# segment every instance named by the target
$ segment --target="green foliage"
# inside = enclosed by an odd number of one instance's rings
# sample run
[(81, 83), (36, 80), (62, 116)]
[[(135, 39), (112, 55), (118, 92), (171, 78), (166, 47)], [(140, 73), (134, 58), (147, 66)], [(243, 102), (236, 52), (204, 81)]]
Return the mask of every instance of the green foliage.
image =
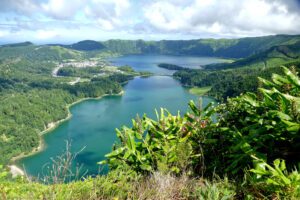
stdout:
[(23, 180), (7, 181), (0, 181), (0, 193), (1, 199), (22, 199), (26, 200), (33, 199), (70, 199), (68, 200), (77, 199), (111, 199), (115, 198), (126, 199), (126, 197), (130, 198), (138, 194), (133, 194), (134, 187), (133, 183), (137, 185), (140, 178), (138, 175), (129, 174), (125, 172), (115, 171), (106, 176), (99, 176), (95, 178), (88, 177), (83, 181), (79, 181), (73, 182), (66, 184), (61, 184), (45, 185), (33, 182), (28, 182)]
[(76, 51), (55, 46), (56, 47), (48, 46), (42, 46), (30, 45), (28, 46), (15, 46), (1, 47), (0, 50), (0, 59), (6, 60), (25, 59), (33, 62), (56, 61), (62, 61), (66, 59), (78, 59), (83, 57), (83, 53)]
[[(68, 113), (68, 105), (73, 103), (81, 98), (90, 97), (99, 97), (105, 94), (114, 94), (122, 92), (121, 84), (133, 78), (132, 75), (111, 72), (102, 77), (93, 78), (95, 74), (99, 73), (100, 67), (76, 69), (74, 74), (66, 74), (69, 75), (77, 75), (89, 77), (93, 79), (83, 82), (79, 82), (74, 85), (69, 84), (72, 79), (65, 77), (52, 77), (52, 72), (59, 62), (69, 59), (80, 60), (86, 56), (85, 53), (72, 50), (57, 46), (46, 46), (26, 45), (20, 44), (0, 47), (0, 96), (0, 155), (0, 164), (7, 164), (12, 157), (22, 154), (26, 155), (39, 145), (40, 139), (40, 133), (46, 129), (50, 123), (58, 121), (67, 117)], [(100, 57), (96, 59), (102, 61)], [(66, 70), (70, 69), (66, 66)]]
[(189, 91), (190, 93), (195, 95), (202, 96), (204, 95), (211, 90), (211, 87), (209, 86), (205, 87), (194, 87), (189, 89)]
[[(229, 96), (237, 96), (240, 92), (250, 91), (243, 95), (229, 99), (226, 103), (214, 107), (210, 105), (203, 109), (191, 102), (189, 112), (184, 115), (174, 116), (162, 109), (155, 120), (146, 117), (134, 119), (132, 128), (124, 127), (116, 132), (120, 141), (102, 164), (107, 162), (112, 169), (108, 175), (64, 184), (45, 185), (27, 182), (23, 179), (7, 180), (7, 172), (0, 167), (0, 196), (4, 199), (107, 199), (115, 198), (128, 199), (139, 199), (157, 197), (157, 199), (186, 198), (206, 199), (211, 198), (224, 199), (241, 198), (275, 198), (300, 199), (299, 186), (300, 176), (295, 167), (299, 162), (300, 104), (300, 81), (295, 71), (284, 68), (266, 68), (261, 72), (259, 68), (245, 68), (241, 69), (216, 71), (183, 70), (176, 75), (183, 83), (200, 87), (213, 85), (210, 93), (220, 99)], [(0, 163), (7, 163), (10, 158), (23, 152), (29, 152), (38, 145), (39, 133), (51, 122), (64, 118), (67, 113), (66, 105), (82, 97), (96, 97), (100, 95), (121, 92), (120, 84), (129, 80), (132, 76), (113, 75), (109, 77), (98, 77), (86, 82), (69, 85), (67, 78), (56, 79), (51, 77), (51, 72), (56, 65), (47, 61), (81, 58), (98, 54), (98, 52), (85, 53), (59, 47), (51, 47), (22, 44), (15, 46), (0, 47), (1, 57), (0, 88), (1, 94), (0, 117)], [(286, 59), (292, 66), (298, 54), (298, 36), (272, 36), (260, 38), (247, 38), (239, 40), (199, 40), (197, 45), (192, 41), (162, 41), (158, 42), (132, 41), (110, 41), (102, 43), (106, 49), (116, 52), (129, 53), (154, 53), (204, 55), (235, 55), (239, 57), (251, 56), (254, 52), (267, 50), (268, 59), (264, 65), (272, 65)], [(254, 55), (247, 61), (264, 60)], [(216, 173), (225, 181), (214, 181)], [(233, 184), (226, 179), (227, 176), (238, 183)], [(212, 179), (212, 181), (203, 181), (197, 177)], [(257, 83), (252, 81), (258, 76), (262, 76)], [(258, 85), (260, 88), (258, 94), (253, 93)], [(248, 66), (261, 65), (255, 62)]]
[[(144, 173), (147, 172), (153, 172), (159, 169), (164, 169), (161, 171), (169, 170), (178, 174), (181, 171), (183, 166), (180, 165), (181, 157), (189, 157), (190, 152), (186, 155), (179, 156), (178, 152), (183, 149), (181, 147), (189, 148), (189, 144), (185, 143), (186, 135), (183, 135), (180, 131), (182, 128), (183, 120), (179, 115), (173, 116), (167, 111), (162, 109), (160, 115), (157, 111), (157, 122), (145, 116), (141, 119), (133, 120), (133, 128), (124, 127), (120, 130), (117, 129), (117, 135), (120, 140), (120, 144), (117, 144), (118, 147), (112, 152), (106, 155), (109, 164), (112, 169), (121, 168), (125, 166), (130, 166), (135, 171)], [(106, 162), (99, 162), (102, 164), (107, 163)]]
[(264, 190), (270, 193), (275, 193), (283, 197), (291, 197), (291, 195), (300, 196), (300, 173), (296, 170), (291, 171), (293, 172), (288, 172), (285, 161), (283, 160), (277, 159), (273, 161), (273, 166), (267, 164), (264, 160), (257, 158), (253, 156), (255, 163), (255, 168), (250, 170), (254, 174), (252, 180), (252, 184), (259, 188), (259, 187)]
[(212, 121), (211, 117), (213, 113), (212, 107), (210, 103), (203, 111), (204, 115), (200, 112), (194, 103), (190, 102), (190, 107), (193, 113), (187, 113), (185, 117), (171, 115), (168, 111), (161, 109), (160, 114), (156, 111), (157, 121), (151, 119), (145, 116), (142, 119), (138, 118), (133, 121), (133, 128), (124, 127), (120, 130), (117, 129), (117, 135), (120, 141), (120, 143), (116, 145), (113, 151), (105, 156), (109, 159), (99, 163), (104, 164), (108, 163), (112, 169), (118, 169), (129, 166), (133, 170), (137, 172), (146, 173), (153, 172), (158, 170), (166, 173), (171, 172), (177, 174), (181, 172), (189, 170), (189, 168), (197, 168), (199, 164), (199, 158), (201, 155), (198, 151), (198, 144), (195, 138), (189, 139), (190, 137), (194, 137), (195, 131), (194, 127), (200, 126), (204, 131)]
[(174, 73), (174, 77), (180, 80), (182, 84), (192, 87), (201, 87), (212, 86), (212, 88), (208, 94), (208, 95), (212, 96), (221, 101), (225, 100), (229, 97), (234, 97), (246, 92), (255, 92), (259, 86), (259, 82), (257, 81), (257, 77), (261, 77), (270, 80), (273, 73), (276, 73), (282, 75), (283, 73), (280, 67), (281, 65), (285, 65), (289, 66), (293, 65), (299, 68), (300, 50), (299, 52), (300, 42), (296, 42), (296, 43), (274, 46), (262, 52), (258, 52), (251, 56), (237, 60), (231, 63), (220, 63), (203, 66), (201, 70), (189, 69), (179, 71)]
[(124, 72), (131, 73), (135, 72), (133, 68), (130, 66), (120, 66), (122, 67), (118, 67), (118, 69)]
[(73, 67), (69, 66), (71, 67), (64, 67), (58, 70), (57, 75), (62, 76), (80, 77), (85, 78), (91, 78), (100, 74), (101, 72), (102, 67), (91, 67), (79, 68)]
[(8, 180), (7, 179), (7, 178), (9, 175), (7, 171), (3, 169), (3, 165), (0, 165), (0, 181)]
[(244, 169), (252, 166), (253, 160), (250, 156), (254, 155), (262, 159), (271, 160), (278, 158), (286, 159), (290, 165), (295, 164), (294, 152), (298, 152), (299, 130), (299, 89), (296, 83), (300, 79), (285, 68), (284, 69), (287, 78), (277, 75), (273, 75), (273, 82), (267, 81), (261, 78), (261, 82), (268, 86), (274, 85), (269, 89), (260, 89), (261, 92), (258, 96), (253, 93), (248, 93), (237, 98), (229, 99), (227, 103), (219, 106), (216, 109), (219, 118), (216, 129), (211, 132), (205, 137), (215, 142), (207, 144), (203, 141), (202, 145), (204, 152), (206, 162), (213, 163), (206, 171), (223, 173), (225, 171), (232, 174), (242, 173)]
[(1, 199), (20, 199), (24, 200), (37, 199), (61, 199), (65, 200), (82, 199), (210, 199), (231, 199), (234, 197), (236, 189), (234, 185), (227, 180), (204, 181), (197, 179), (191, 179), (185, 176), (178, 177), (157, 173), (154, 174), (148, 177), (144, 177), (135, 173), (130, 173), (126, 170), (122, 171), (114, 170), (107, 175), (99, 176), (93, 178), (89, 177), (81, 181), (76, 181), (66, 184), (56, 184), (48, 185), (32, 182), (27, 182), (23, 180), (7, 181), (0, 181), (0, 193)]
[(38, 146), (40, 138), (39, 133), (43, 131), (50, 122), (57, 121), (66, 117), (68, 113), (66, 106), (68, 104), (74, 102), (75, 98), (66, 92), (61, 90), (30, 90), (29, 92), (23, 93), (18, 93), (6, 94), (1, 96), (0, 113), (0, 154), (2, 155), (0, 158), (0, 163), (7, 163), (10, 158), (19, 154), (30, 152), (33, 148)]
[(164, 68), (170, 70), (182, 70), (186, 68), (173, 64), (163, 63), (161, 63), (157, 65), (159, 66), (157, 67)]
[(63, 89), (68, 91), (69, 93), (74, 95), (78, 97), (99, 97), (105, 94), (117, 94), (121, 92), (122, 91), (122, 87), (119, 83), (109, 79), (110, 78), (96, 78), (94, 79), (93, 79), (89, 82), (81, 82), (77, 83), (74, 85), (65, 85), (61, 86), (62, 88)]
[(124, 54), (159, 54), (182, 55), (212, 56), (218, 57), (239, 58), (244, 58), (252, 55), (258, 52), (262, 52), (267, 50), (274, 46), (295, 44), (295, 43), (299, 42), (299, 36), (279, 35), (274, 36), (256, 37), (251, 38), (231, 39), (210, 39), (188, 40), (180, 40), (174, 41), (170, 40), (154, 41), (132, 40), (110, 40), (103, 42), (98, 42), (106, 47), (102, 50)]
[(225, 180), (215, 180), (211, 182), (207, 181), (205, 181), (202, 187), (198, 187), (192, 195), (192, 198), (204, 200), (209, 199), (214, 199), (225, 200), (234, 199), (234, 198), (236, 195), (235, 187), (231, 184), (229, 182), (227, 178), (223, 179)]
[(300, 42), (297, 42), (292, 44), (286, 45), (273, 46), (270, 48), (262, 52), (255, 53), (255, 54), (245, 58), (237, 60), (234, 62), (230, 63), (226, 63), (212, 64), (204, 66), (204, 68), (209, 70), (216, 69), (230, 69), (244, 67), (249, 67), (256, 68), (258, 67), (263, 68), (272, 66), (276, 65), (278, 66), (285, 63), (299, 61), (299, 57), (300, 51), (299, 52)]
[(68, 47), (76, 50), (87, 51), (89, 51), (102, 50), (104, 47), (105, 46), (100, 43), (95, 41), (89, 40), (83, 40), (85, 41), (81, 41), (77, 43), (70, 45), (64, 45), (64, 47)]
[[(129, 168), (136, 172), (146, 174), (158, 171), (177, 174), (188, 171), (190, 175), (209, 177), (213, 177), (217, 174), (222, 177), (227, 176), (242, 182), (245, 171), (250, 170), (254, 175), (244, 181), (251, 187), (257, 187), (265, 182), (265, 188), (259, 193), (264, 196), (275, 195), (287, 196), (286, 189), (290, 192), (289, 196), (299, 196), (299, 173), (291, 170), (300, 160), (297, 156), (299, 152), (300, 114), (300, 103), (299, 98), (300, 90), (300, 78), (287, 68), (283, 68), (284, 76), (274, 74), (271, 81), (260, 78), (260, 82), (265, 86), (259, 89), (260, 94), (249, 93), (228, 100), (228, 102), (214, 107), (210, 105), (203, 109), (196, 106), (192, 101), (189, 105), (192, 111), (183, 116), (173, 116), (163, 110), (157, 120), (150, 119), (145, 116), (141, 119), (134, 120), (132, 128), (124, 127), (117, 132), (120, 142), (101, 164), (108, 163), (112, 169), (120, 169)], [(246, 192), (255, 196), (258, 194), (248, 191)], [(212, 194), (207, 193), (207, 199)]]
[(213, 97), (221, 101), (225, 100), (229, 97), (235, 97), (243, 93), (248, 92), (256, 92), (259, 86), (259, 82), (256, 77), (261, 77), (270, 80), (273, 73), (282, 74), (284, 73), (280, 67), (273, 67), (267, 68), (263, 70), (259, 68), (250, 68), (246, 67), (244, 68), (240, 68), (233, 70), (221, 70), (217, 71), (197, 70), (183, 70), (175, 72), (173, 76), (177, 79), (179, 79), (181, 83), (187, 86), (196, 87), (206, 87), (211, 86), (211, 90), (206, 94)]

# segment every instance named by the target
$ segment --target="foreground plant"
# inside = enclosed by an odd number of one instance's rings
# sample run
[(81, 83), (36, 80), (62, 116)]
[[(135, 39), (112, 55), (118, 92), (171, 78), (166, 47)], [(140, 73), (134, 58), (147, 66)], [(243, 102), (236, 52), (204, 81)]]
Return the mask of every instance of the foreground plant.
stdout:
[[(209, 105), (203, 109), (190, 102), (190, 112), (183, 116), (173, 116), (167, 111), (162, 109), (159, 117), (158, 112), (156, 121), (145, 116), (141, 119), (133, 120), (133, 128), (124, 127), (116, 132), (120, 141), (111, 153), (106, 156), (108, 160), (100, 162), (101, 164), (108, 163), (111, 169), (121, 169), (125, 166), (135, 172), (147, 174), (159, 171), (166, 173), (178, 174), (188, 170), (188, 174), (197, 177), (202, 176), (210, 178), (216, 174), (223, 178), (227, 176), (241, 183), (246, 172), (252, 168), (253, 178), (264, 173), (263, 179), (256, 179), (257, 183), (266, 182), (268, 187), (264, 190), (262, 195), (270, 193), (278, 194), (287, 188), (297, 197), (299, 172), (290, 170), (300, 161), (300, 84), (300, 80), (295, 72), (283, 67), (285, 76), (273, 75), (271, 81), (260, 79), (264, 87), (258, 89), (258, 94), (252, 93), (247, 93), (236, 98), (228, 99), (227, 103), (216, 106)], [(256, 166), (264, 166), (260, 172)]]
[(253, 185), (264, 190), (268, 192), (272, 195), (272, 193), (282, 197), (290, 197), (295, 196), (300, 197), (300, 174), (295, 167), (290, 173), (287, 169), (285, 160), (278, 159), (274, 160), (272, 165), (267, 164), (265, 161), (254, 156), (252, 156), (255, 161), (255, 167), (250, 170), (253, 174), (251, 181)]
[[(173, 117), (167, 110), (161, 109), (160, 115), (157, 111), (156, 113), (157, 117), (157, 121), (150, 119), (145, 114), (142, 119), (138, 118), (133, 121), (133, 128), (124, 127), (120, 130), (117, 129), (117, 135), (121, 144), (117, 144), (111, 153), (106, 155), (109, 160), (100, 162), (100, 164), (109, 163), (111, 169), (122, 168), (126, 165), (131, 167), (134, 171), (146, 173), (158, 170), (170, 169), (172, 172), (179, 173), (182, 166), (182, 162), (189, 160), (183, 157), (189, 157), (190, 152), (187, 150), (191, 148), (189, 143), (186, 143), (187, 135), (183, 135), (181, 131), (186, 120), (179, 115)], [(182, 155), (178, 153), (181, 151)]]

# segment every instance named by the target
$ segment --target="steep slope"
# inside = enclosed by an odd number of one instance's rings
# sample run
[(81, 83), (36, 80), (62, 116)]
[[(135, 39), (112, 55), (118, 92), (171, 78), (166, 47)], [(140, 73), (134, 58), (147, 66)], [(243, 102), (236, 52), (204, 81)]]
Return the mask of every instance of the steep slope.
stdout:
[(81, 41), (77, 43), (70, 45), (69, 48), (82, 51), (86, 51), (101, 50), (105, 48), (106, 47), (102, 44), (98, 42), (91, 40), (83, 40), (85, 41)]
[(272, 47), (265, 51), (257, 53), (253, 55), (243, 59), (240, 59), (232, 63), (227, 63), (213, 64), (205, 66), (204, 65), (204, 69), (228, 69), (244, 67), (258, 67), (262, 68), (271, 67), (275, 65), (277, 65), (284, 64), (290, 62), (300, 61), (300, 41), (293, 44), (285, 45), (272, 46)]
[(235, 58), (245, 58), (259, 52), (265, 51), (273, 46), (294, 44), (300, 40), (300, 36), (296, 35), (276, 35), (274, 36), (254, 37), (235, 39), (209, 39), (187, 40), (167, 40), (155, 41), (133, 40), (111, 40), (100, 42), (89, 40), (82, 41), (71, 45), (61, 45), (61, 46), (77, 50), (85, 51), (100, 50), (123, 54), (161, 54), (182, 55), (211, 56)]
[(222, 57), (238, 58), (242, 58), (247, 57), (256, 53), (264, 51), (268, 49), (273, 46), (291, 44), (295, 43), (300, 40), (300, 36), (278, 35), (276, 36), (255, 37), (251, 38), (231, 39), (210, 39), (188, 40), (165, 40), (154, 42), (156, 41), (148, 41), (138, 40), (134, 41), (126, 40), (110, 40), (103, 43), (107, 50), (123, 54), (138, 53), (149, 53), (181, 55), (215, 56)]
[[(158, 54), (181, 55), (210, 56), (234, 58), (245, 58), (267, 50), (274, 46), (287, 45), (296, 44), (294, 43), (300, 42), (300, 35), (275, 35), (273, 36), (253, 37), (234, 39), (207, 39), (185, 40), (167, 40), (155, 41), (133, 40), (121, 40), (117, 39), (105, 41), (84, 40), (70, 45), (56, 44), (50, 44), (47, 46), (59, 46), (70, 49), (81, 51), (108, 51), (121, 54)], [(34, 45), (30, 42), (2, 45), (2, 47), (18, 47)]]
[(15, 47), (28, 46), (33, 45), (33, 43), (28, 41), (20, 43), (16, 43), (4, 45), (0, 46), (2, 47)]
[(0, 48), (0, 60), (4, 60), (20, 58), (37, 61), (46, 61), (50, 60), (61, 61), (65, 59), (77, 59), (83, 56), (84, 53), (82, 52), (71, 49), (64, 48), (60, 46), (37, 45), (26, 45), (28, 46), (22, 45), (14, 46), (10, 45), (6, 45), (1, 47)]

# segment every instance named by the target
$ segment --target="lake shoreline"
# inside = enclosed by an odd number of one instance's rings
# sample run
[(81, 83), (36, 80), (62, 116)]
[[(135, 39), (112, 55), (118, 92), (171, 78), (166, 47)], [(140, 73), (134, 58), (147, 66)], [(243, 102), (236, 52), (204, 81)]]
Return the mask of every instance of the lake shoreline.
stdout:
[(10, 173), (14, 176), (12, 177), (19, 175), (23, 176), (26, 175), (26, 171), (23, 169), (24, 168), (20, 166), (15, 162), (26, 157), (29, 157), (41, 152), (46, 148), (46, 145), (44, 141), (43, 135), (44, 135), (52, 131), (52, 130), (56, 128), (62, 123), (72, 118), (72, 113), (70, 112), (70, 108), (75, 105), (81, 102), (94, 99), (95, 100), (99, 100), (107, 96), (121, 96), (125, 93), (123, 89), (120, 93), (114, 94), (105, 94), (98, 97), (88, 97), (79, 99), (71, 104), (67, 104), (66, 107), (68, 112), (67, 116), (63, 119), (54, 122), (50, 122), (45, 129), (40, 134), (39, 145), (30, 152), (27, 154), (22, 153), (19, 155), (12, 158), (7, 166), (10, 168)]
[[(24, 155), (24, 153), (11, 159), (10, 165), (19, 165), (20, 168), (22, 164), (22, 163), (17, 164), (17, 161), (25, 157), (29, 157), (44, 150), (52, 147), (52, 146), (47, 148), (46, 144), (45, 143), (45, 139), (42, 135), (47, 133), (54, 129), (58, 126), (64, 121), (68, 120), (72, 117), (69, 108), (73, 105), (86, 100), (89, 99), (100, 99), (105, 96), (109, 96), (107, 95), (103, 95), (97, 98), (83, 98), (76, 101), (71, 104), (65, 106), (68, 108), (68, 116), (65, 118), (61, 120), (47, 124), (47, 125), (40, 135), (41, 139), (38, 141), (40, 142), (37, 148), (33, 149), (29, 154)], [(164, 74), (163, 70), (160, 74), (160, 70), (161, 69), (156, 66), (153, 67), (152, 65), (154, 61), (151, 58), (151, 61), (147, 60), (142, 64), (148, 66), (145, 68), (140, 68), (147, 71), (148, 68), (152, 74), (148, 74), (145, 76), (144, 74), (140, 74), (137, 76), (133, 76), (140, 78), (140, 79), (145, 78), (160, 76), (162, 77), (166, 76), (171, 78), (177, 82), (179, 80), (171, 74)], [(161, 88), (160, 84), (164, 84), (164, 83), (157, 81), (159, 82), (153, 85), (157, 87), (157, 88)], [(191, 67), (196, 60), (193, 60), (189, 61), (188, 59), (187, 60), (183, 62), (191, 63)], [(189, 93), (186, 94), (179, 89), (175, 91), (184, 93), (183, 97)], [(139, 67), (134, 65), (132, 69), (140, 69)], [(164, 102), (166, 100), (164, 99), (160, 99), (160, 101)], [(121, 67), (122, 66), (119, 61), (113, 61), (119, 63)], [(172, 90), (168, 87), (164, 88), (168, 90)], [(130, 81), (125, 82), (121, 84), (123, 85)], [(176, 97), (170, 96), (170, 100), (171, 99)], [(153, 98), (153, 94), (148, 97)], [(176, 88), (179, 87), (175, 82)], [(174, 100), (173, 102), (169, 102), (173, 105)], [(149, 88), (145, 87), (148, 91)], [(115, 94), (118, 95), (122, 95), (122, 93), (120, 94)], [(175, 58), (172, 57), (173, 61)], [(200, 58), (200, 63), (202, 62)], [(208, 62), (204, 60), (203, 62)], [(183, 86), (181, 83), (179, 85)], [(174, 103), (174, 107), (175, 105), (177, 103)], [(164, 59), (162, 58), (157, 58), (160, 59)], [(132, 66), (130, 64), (130, 63), (128, 65)], [(157, 68), (158, 70), (154, 69)], [(139, 65), (141, 65), (140, 62)], [(21, 167), (24, 168), (24, 166)]]

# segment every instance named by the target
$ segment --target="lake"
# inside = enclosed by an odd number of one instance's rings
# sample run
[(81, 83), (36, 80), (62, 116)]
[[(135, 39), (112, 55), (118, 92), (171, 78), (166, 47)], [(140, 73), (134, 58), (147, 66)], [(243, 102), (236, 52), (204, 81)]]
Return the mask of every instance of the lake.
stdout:
[[(176, 114), (179, 109), (183, 114), (188, 108), (187, 103), (191, 100), (198, 101), (198, 97), (191, 94), (176, 80), (169, 76), (161, 76), (158, 75), (146, 78), (136, 77), (124, 86), (125, 95), (119, 96), (107, 96), (97, 100), (87, 100), (79, 103), (71, 107), (72, 118), (64, 122), (51, 132), (44, 135), (45, 148), (42, 152), (18, 161), (18, 165), (24, 167), (27, 173), (32, 176), (42, 176), (48, 173), (47, 168), (52, 158), (62, 154), (66, 148), (66, 141), (71, 142), (72, 147), (71, 152), (77, 152), (84, 148), (77, 156), (75, 162), (79, 165), (83, 165), (83, 171), (88, 170), (88, 175), (102, 174), (107, 173), (108, 169), (98, 166), (97, 162), (105, 159), (104, 155), (110, 152), (113, 144), (116, 140), (115, 128), (120, 128), (122, 125), (131, 126), (131, 119), (136, 117), (137, 115), (141, 116), (145, 113), (151, 117), (155, 116), (155, 108), (159, 109), (160, 107), (167, 108), (172, 114)], [(119, 58), (109, 59), (116, 65), (131, 65), (135, 70), (142, 71), (150, 71), (157, 74), (160, 74), (167, 70), (156, 67), (156, 63), (164, 62), (178, 64), (185, 66), (197, 66), (209, 63), (208, 58), (204, 58), (202, 63), (201, 58), (191, 57), (159, 56), (145, 56), (131, 55)], [(205, 105), (214, 100), (207, 97), (203, 97), (203, 104)], [(212, 58), (210, 62), (217, 62), (218, 59)]]
[(158, 64), (163, 63), (173, 64), (188, 68), (197, 69), (201, 69), (201, 65), (205, 65), (215, 63), (219, 63), (224, 62), (227, 60), (213, 57), (205, 57), (185, 56), (181, 56), (159, 55), (125, 55), (127, 56), (123, 56), (115, 58), (107, 59), (114, 65), (119, 66), (128, 65), (135, 69), (137, 71), (147, 71), (151, 72), (155, 74), (166, 75), (171, 75), (174, 71), (172, 70), (168, 70), (157, 66)]

